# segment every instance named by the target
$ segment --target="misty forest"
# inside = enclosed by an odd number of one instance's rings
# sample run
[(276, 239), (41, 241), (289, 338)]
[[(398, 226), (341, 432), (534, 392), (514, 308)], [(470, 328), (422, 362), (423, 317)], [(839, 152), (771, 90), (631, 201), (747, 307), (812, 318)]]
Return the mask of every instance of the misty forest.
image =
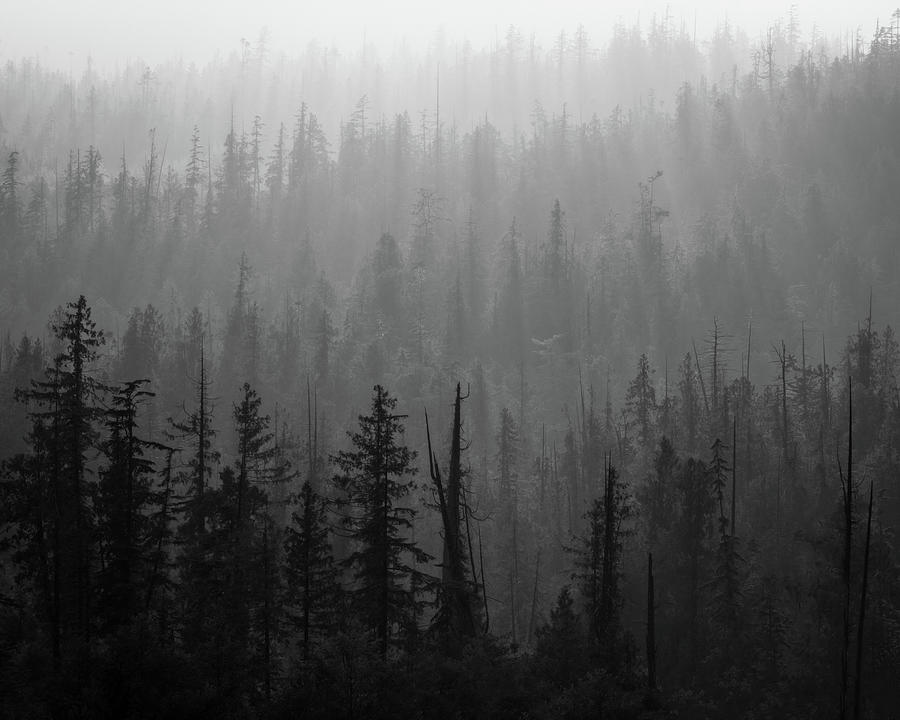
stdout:
[(511, 27), (486, 49), (436, 36), (424, 51), (310, 44), (291, 55), (270, 49), (265, 32), (202, 65), (178, 61), (49, 69), (33, 58), (5, 58), (0, 74), (0, 718), (896, 718), (900, 707), (900, 341), (891, 327), (900, 317), (900, 11), (873, 23), (871, 38), (801, 38), (793, 14), (757, 37), (724, 23), (705, 40), (668, 15), (591, 38), (581, 26), (543, 44)]

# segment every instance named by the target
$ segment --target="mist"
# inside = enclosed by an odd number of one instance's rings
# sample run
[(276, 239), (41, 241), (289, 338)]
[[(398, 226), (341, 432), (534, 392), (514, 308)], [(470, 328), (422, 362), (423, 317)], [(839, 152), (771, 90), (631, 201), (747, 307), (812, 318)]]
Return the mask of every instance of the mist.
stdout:
[(312, 42), (352, 55), (368, 44), (385, 56), (405, 46), (420, 53), (439, 43), (461, 46), (469, 43), (475, 50), (500, 46), (509, 27), (545, 46), (551, 44), (562, 31), (573, 33), (580, 25), (599, 42), (605, 42), (614, 25), (647, 27), (668, 20), (674, 27), (683, 28), (700, 42), (708, 40), (717, 27), (728, 24), (756, 40), (778, 21), (786, 22), (792, 9), (804, 40), (817, 35), (831, 39), (853, 39), (859, 32), (866, 43), (871, 39), (879, 13), (886, 17), (892, 8), (870, 0), (857, 3), (784, 3), (774, 0), (734, 6), (718, 3), (662, 3), (646, 0), (630, 3), (604, 3), (591, 7), (575, 1), (522, 3), (500, 2), (487, 4), (466, 0), (449, 5), (431, 0), (422, 3), (397, 0), (375, 3), (351, 0), (311, 7), (264, 0), (249, 6), (230, 0), (222, 2), (161, 0), (138, 11), (126, 4), (102, 0), (75, 3), (53, 0), (20, 7), (6, 17), (0, 32), (0, 53), (8, 59), (31, 57), (52, 69), (79, 72), (90, 57), (95, 66), (109, 71), (133, 61), (153, 65), (178, 60), (199, 65), (240, 51), (242, 39), (253, 42), (265, 34), (271, 52), (292, 56)]
[(17, 7), (0, 30), (0, 718), (315, 718), (892, 718), (898, 712), (900, 460), (900, 282), (900, 12), (870, 3), (743, 6), (635, 3), (586, 10), (580, 3), (508, 4), (338, 3), (317, 8), (162, 1), (142, 8), (104, 2)]

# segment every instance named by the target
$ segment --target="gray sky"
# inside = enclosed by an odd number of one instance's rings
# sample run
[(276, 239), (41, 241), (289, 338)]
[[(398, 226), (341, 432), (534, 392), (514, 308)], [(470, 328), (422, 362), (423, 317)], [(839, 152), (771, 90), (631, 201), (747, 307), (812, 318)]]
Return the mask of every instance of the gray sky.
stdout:
[[(630, 25), (639, 18), (645, 27), (652, 15), (681, 19), (702, 37), (725, 18), (745, 29), (752, 38), (778, 18), (786, 18), (790, 2), (759, 0), (731, 5), (714, 2), (665, 2), (608, 0), (523, 0), (499, 2), (480, 0), (327, 0), (285, 2), (277, 0), (128, 0), (0, 0), (2, 4), (16, 7), (0, 25), (0, 55), (4, 60), (37, 55), (48, 66), (81, 68), (89, 52), (100, 67), (140, 58), (151, 64), (175, 57), (202, 63), (218, 52), (227, 53), (238, 50), (242, 36), (254, 42), (263, 27), (269, 28), (270, 48), (289, 52), (313, 38), (354, 51), (365, 37), (387, 50), (402, 37), (413, 47), (432, 40), (440, 26), (450, 40), (466, 36), (477, 46), (488, 46), (514, 23), (526, 37), (533, 32), (546, 44), (562, 29), (572, 30), (582, 22), (595, 42), (604, 42), (616, 20)], [(860, 28), (865, 38), (870, 37), (876, 18), (886, 22), (898, 1), (813, 2), (795, 1), (804, 37), (808, 38), (814, 24), (831, 37)]]

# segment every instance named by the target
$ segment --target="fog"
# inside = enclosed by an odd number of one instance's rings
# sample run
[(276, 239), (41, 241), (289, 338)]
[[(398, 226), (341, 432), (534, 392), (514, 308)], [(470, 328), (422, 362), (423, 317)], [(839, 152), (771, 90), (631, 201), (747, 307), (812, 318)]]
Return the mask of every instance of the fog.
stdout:
[(647, 1), (586, 3), (575, 0), (487, 3), (470, 0), (448, 3), (401, 0), (346, 0), (330, 3), (290, 3), (277, 0), (261, 0), (248, 5), (234, 0), (164, 0), (139, 6), (111, 0), (53, 1), (21, 4), (5, 15), (0, 32), (0, 57), (38, 57), (46, 66), (79, 72), (89, 56), (97, 66), (110, 69), (138, 59), (152, 65), (178, 58), (187, 63), (203, 64), (214, 57), (240, 51), (242, 38), (254, 42), (266, 32), (271, 51), (292, 54), (310, 42), (335, 46), (344, 52), (356, 52), (366, 41), (385, 54), (402, 44), (421, 51), (440, 37), (451, 43), (469, 42), (476, 48), (500, 45), (508, 27), (514, 24), (524, 36), (549, 45), (561, 31), (573, 32), (581, 24), (593, 38), (604, 39), (615, 24), (647, 26), (668, 16), (677, 25), (705, 40), (717, 26), (727, 22), (755, 38), (779, 20), (785, 21), (793, 6), (803, 38), (811, 38), (814, 32), (830, 38), (854, 37), (859, 31), (867, 41), (874, 30), (873, 18), (886, 17), (894, 8), (874, 0), (859, 2), (783, 2), (768, 0), (731, 6), (718, 2), (696, 3)]
[(871, 4), (627, 5), (452, 3), (178, 3), (168, 0), (144, 6), (100, 2), (23, 4), (0, 20), (0, 718), (262, 718), (611, 719), (895, 718), (900, 650), (900, 301), (900, 11)]

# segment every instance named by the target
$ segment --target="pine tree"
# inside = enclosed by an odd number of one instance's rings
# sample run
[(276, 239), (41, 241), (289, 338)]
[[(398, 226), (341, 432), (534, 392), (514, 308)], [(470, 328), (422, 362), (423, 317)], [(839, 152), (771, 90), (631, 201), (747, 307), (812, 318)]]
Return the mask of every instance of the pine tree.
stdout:
[(627, 524), (633, 513), (630, 496), (615, 467), (609, 462), (606, 468), (602, 495), (595, 498), (590, 509), (585, 515), (588, 527), (574, 549), (576, 570), (573, 577), (579, 581), (587, 615), (590, 643), (595, 652), (604, 652), (609, 660), (618, 639), (618, 614), (622, 599), (620, 587), (621, 571), (625, 539), (632, 531)]
[(561, 209), (559, 200), (556, 198), (553, 205), (549, 232), (544, 254), (544, 274), (556, 292), (560, 290), (566, 262), (565, 233), (564, 214)]
[(279, 131), (276, 142), (266, 168), (265, 183), (269, 191), (270, 206), (269, 215), (269, 221), (274, 222), (281, 207), (282, 198), (284, 190), (286, 151), (284, 123), (279, 126)]
[(254, 353), (255, 349), (254, 344), (257, 339), (253, 334), (259, 330), (254, 318), (255, 314), (251, 297), (251, 282), (253, 271), (247, 258), (246, 253), (242, 253), (238, 270), (238, 281), (232, 305), (228, 315), (223, 343), (223, 351), (219, 371), (219, 387), (228, 388), (250, 380), (255, 360)]
[[(170, 535), (168, 525), (173, 519), (169, 508), (171, 469), (168, 461), (161, 490), (154, 487), (154, 464), (151, 453), (155, 450), (170, 450), (140, 437), (137, 416), (140, 405), (153, 396), (143, 388), (147, 380), (135, 380), (114, 388), (106, 419), (107, 436), (101, 448), (107, 460), (101, 471), (95, 504), (100, 555), (103, 560), (96, 580), (97, 592), (96, 611), (109, 648), (107, 658), (114, 661), (115, 667), (105, 673), (113, 715), (125, 717), (133, 713), (135, 686), (131, 678), (141, 671), (143, 643), (138, 629), (147, 626), (138, 620), (148, 620), (155, 589), (166, 587), (169, 581), (166, 542)], [(166, 602), (157, 605), (161, 632), (165, 627)]]
[(445, 336), (445, 350), (448, 357), (458, 362), (467, 356), (467, 312), (464, 304), (461, 274), (457, 268), (456, 279), (448, 297), (448, 311), (447, 328)]
[(0, 249), (16, 247), (20, 238), (21, 222), (21, 203), (19, 199), (17, 189), (20, 183), (17, 177), (18, 152), (12, 151), (8, 155), (6, 168), (0, 178), (0, 239)]
[(154, 395), (143, 388), (147, 380), (135, 380), (123, 384), (114, 391), (106, 419), (107, 436), (102, 449), (108, 461), (101, 471), (97, 499), (97, 526), (104, 545), (103, 552), (105, 560), (98, 581), (99, 609), (110, 628), (127, 624), (139, 608), (139, 603), (151, 580), (148, 544), (151, 540), (151, 511), (154, 505), (153, 481), (154, 463), (146, 454), (157, 445), (139, 437), (137, 416), (140, 405)]
[(576, 615), (574, 603), (569, 586), (564, 586), (559, 593), (556, 604), (551, 611), (549, 623), (538, 630), (536, 655), (546, 663), (547, 671), (552, 680), (563, 686), (567, 686), (584, 670), (586, 653), (583, 628)]
[(567, 500), (567, 506), (566, 510), (568, 531), (569, 535), (576, 535), (580, 517), (583, 513), (583, 509), (587, 504), (581, 492), (579, 480), (578, 453), (575, 433), (569, 425), (563, 439), (563, 448), (560, 471), (561, 481), (565, 489)]
[(499, 534), (499, 548), (501, 555), (501, 566), (507, 591), (507, 600), (509, 615), (509, 631), (514, 645), (519, 639), (518, 626), (520, 579), (519, 564), (520, 556), (518, 479), (517, 456), (519, 448), (519, 432), (509, 408), (503, 408), (500, 417), (500, 424), (497, 435), (498, 505), (497, 529)]
[(638, 363), (638, 373), (629, 385), (626, 397), (626, 404), (638, 431), (638, 441), (642, 447), (646, 448), (654, 443), (654, 415), (657, 409), (655, 391), (652, 380), (653, 371), (650, 367), (646, 354), (642, 354)]
[(212, 440), (215, 434), (212, 423), (213, 409), (210, 394), (210, 385), (203, 347), (202, 332), (199, 337), (197, 377), (194, 382), (196, 397), (196, 408), (190, 412), (185, 411), (185, 419), (178, 422), (170, 419), (172, 430), (169, 434), (170, 439), (186, 441), (189, 448), (188, 462), (185, 470), (179, 474), (179, 479), (187, 486), (185, 508), (187, 514), (186, 533), (192, 530), (201, 531), (204, 525), (204, 514), (203, 497), (212, 476), (212, 469), (219, 459), (219, 453), (212, 449)]
[(188, 162), (185, 168), (184, 181), (184, 201), (189, 227), (193, 230), (196, 226), (197, 214), (200, 198), (204, 162), (203, 157), (203, 149), (200, 143), (200, 135), (198, 126), (194, 125), (191, 138), (191, 145)]
[(724, 539), (728, 534), (729, 519), (725, 511), (724, 501), (730, 468), (728, 464), (727, 455), (728, 447), (717, 437), (711, 447), (712, 457), (709, 467), (712, 479), (712, 490), (716, 501), (718, 505), (719, 515), (718, 519), (720, 535)]
[(679, 461), (672, 443), (667, 437), (663, 436), (654, 457), (654, 473), (647, 478), (647, 482), (640, 492), (639, 499), (643, 510), (642, 514), (646, 517), (648, 540), (651, 548), (655, 548), (660, 534), (668, 531), (671, 526), (673, 516), (672, 507), (675, 491), (675, 479), (678, 469)]
[(340, 592), (338, 568), (333, 558), (327, 509), (328, 501), (314, 490), (311, 481), (307, 478), (295, 499), (295, 508), (291, 516), (291, 522), (285, 530), (284, 551), (285, 556), (283, 568), (287, 621), (301, 633), (303, 659), (308, 661), (311, 644), (316, 638), (322, 638), (339, 623), (340, 615)]
[(522, 269), (518, 244), (518, 231), (514, 220), (502, 242), (503, 275), (501, 280), (499, 297), (495, 295), (493, 332), (499, 358), (506, 363), (518, 363), (522, 360), (525, 346), (526, 326), (524, 307), (524, 295)]
[(242, 643), (256, 660), (252, 668), (262, 667), (262, 678), (267, 698), (271, 688), (271, 655), (272, 639), (278, 625), (273, 601), (276, 595), (275, 576), (269, 571), (274, 565), (274, 544), (270, 538), (274, 533), (269, 500), (270, 491), (275, 485), (289, 480), (289, 469), (274, 442), (275, 434), (269, 430), (270, 418), (260, 414), (261, 399), (248, 383), (243, 383), (240, 402), (233, 407), (237, 446), (233, 482), (222, 487), (223, 501), (233, 514), (230, 533), (231, 567), (228, 576), (233, 614), (235, 638)]
[(90, 373), (90, 366), (104, 340), (102, 331), (97, 331), (84, 295), (59, 312), (51, 327), (61, 350), (48, 370), (46, 380), (33, 382), (30, 390), (21, 393), (21, 397), (36, 408), (31, 414), (36, 432), (36, 468), (46, 468), (50, 495), (53, 499), (53, 573), (54, 657), (75, 663), (74, 671), (79, 679), (86, 680), (91, 670), (89, 653), (92, 624), (92, 565), (94, 549), (94, 483), (90, 480), (87, 465), (87, 454), (96, 444), (96, 423), (100, 415), (96, 399), (103, 387)]
[(57, 500), (59, 492), (58, 471), (57, 429), (53, 423), (33, 416), (32, 426), (27, 439), (31, 450), (16, 455), (0, 463), (0, 474), (5, 480), (0, 486), (0, 523), (4, 536), (4, 549), (16, 569), (14, 593), (10, 597), (2, 596), (4, 602), (33, 608), (38, 627), (50, 646), (55, 671), (60, 670), (61, 656), (60, 605), (60, 530)]
[(687, 622), (690, 636), (689, 657), (691, 671), (696, 670), (700, 648), (700, 593), (708, 540), (712, 533), (712, 518), (714, 511), (714, 501), (710, 494), (709, 471), (702, 461), (690, 457), (683, 463), (677, 486), (680, 503), (680, 515), (675, 530), (681, 561), (681, 568), (688, 578), (686, 593)]
[(31, 193), (23, 220), (25, 241), (32, 245), (38, 246), (47, 242), (49, 236), (48, 229), (48, 205), (47, 200), (48, 190), (43, 175), (31, 184)]
[(697, 377), (694, 367), (694, 362), (689, 352), (683, 359), (680, 369), (681, 378), (678, 383), (681, 396), (680, 411), (680, 426), (684, 428), (685, 435), (682, 440), (686, 445), (687, 452), (692, 452), (696, 449), (700, 430), (701, 416), (700, 398), (697, 391)]
[(317, 325), (314, 367), (317, 384), (326, 385), (329, 379), (331, 345), (335, 334), (330, 315), (327, 310), (322, 308), (320, 319)]
[(178, 595), (182, 608), (181, 618), (183, 639), (187, 647), (193, 649), (204, 641), (209, 625), (209, 609), (206, 604), (211, 582), (216, 578), (217, 567), (211, 555), (215, 540), (212, 524), (215, 512), (215, 493), (210, 496), (210, 485), (213, 475), (213, 467), (219, 462), (219, 453), (211, 446), (214, 435), (212, 402), (201, 333), (199, 341), (195, 386), (196, 406), (180, 421), (169, 420), (172, 429), (168, 435), (171, 441), (184, 443), (188, 461), (176, 476), (176, 482), (184, 488), (179, 494), (175, 506), (184, 515), (184, 521), (178, 529), (178, 539), (181, 549), (177, 562), (180, 585)]
[(377, 635), (382, 656), (386, 656), (396, 627), (408, 627), (422, 603), (412, 588), (413, 579), (422, 580), (422, 573), (409, 563), (424, 563), (430, 557), (407, 537), (413, 526), (415, 509), (399, 505), (414, 488), (412, 477), (417, 473), (413, 464), (416, 454), (400, 442), (404, 415), (395, 414), (396, 400), (379, 384), (374, 389), (370, 415), (359, 416), (359, 431), (349, 433), (354, 449), (342, 451), (330, 458), (339, 470), (333, 480), (345, 494), (348, 513), (344, 525), (357, 546), (344, 563), (354, 571), (355, 585), (350, 593), (352, 607), (359, 619)]

